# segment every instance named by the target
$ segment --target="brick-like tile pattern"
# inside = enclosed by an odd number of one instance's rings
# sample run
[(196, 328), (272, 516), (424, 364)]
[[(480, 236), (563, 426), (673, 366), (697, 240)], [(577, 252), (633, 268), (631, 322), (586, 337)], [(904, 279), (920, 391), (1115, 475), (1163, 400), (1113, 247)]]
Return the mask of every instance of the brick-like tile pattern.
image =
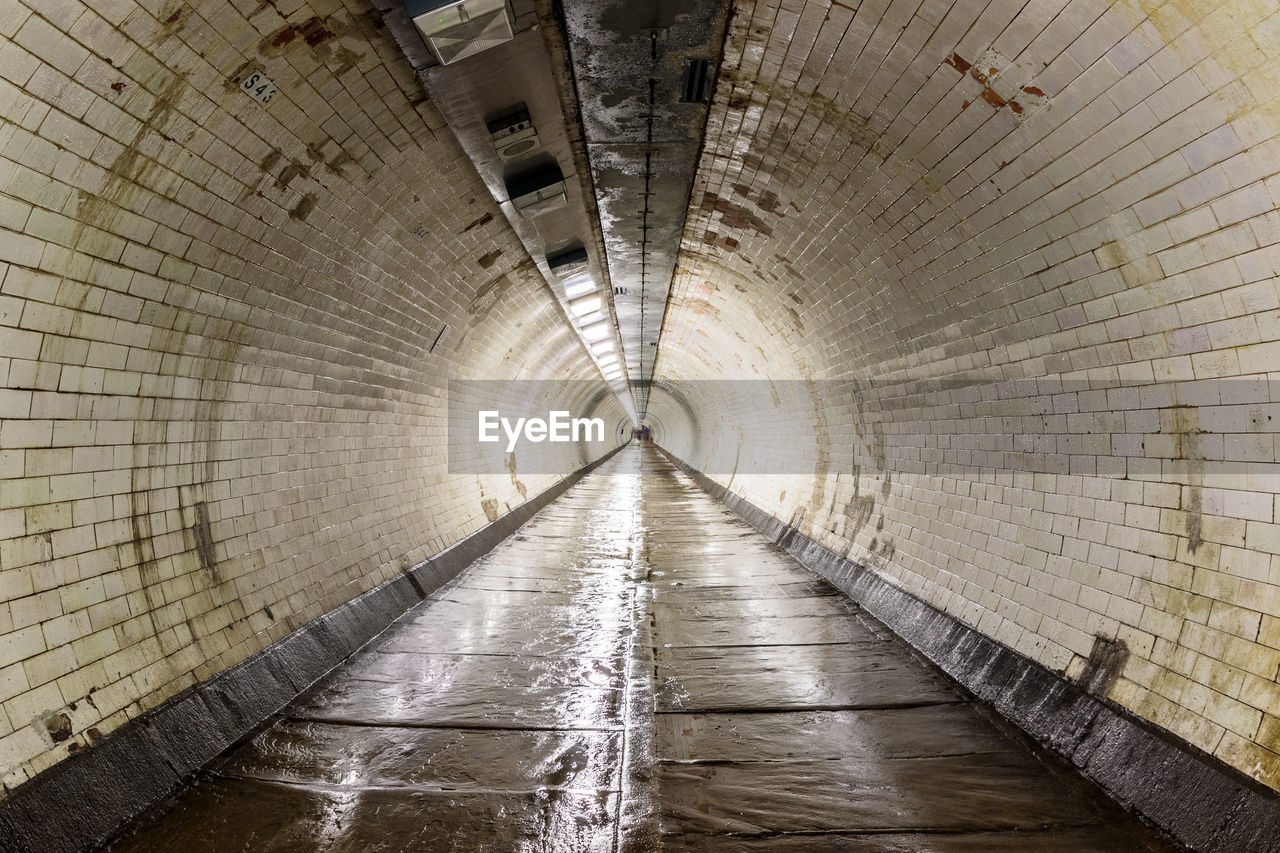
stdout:
[[(1077, 678), (1098, 636), (1125, 641), (1131, 655), (1108, 697), (1274, 787), (1280, 787), (1280, 454), (1280, 401), (1269, 383), (1280, 370), (1280, 138), (1280, 18), (1273, 3), (1052, 0), (1043, 3), (792, 0), (736, 0), (659, 354), (658, 379), (775, 378), (858, 381), (862, 391), (832, 398), (821, 383), (772, 409), (737, 404), (728, 391), (691, 402), (692, 417), (657, 392), (652, 407), (674, 452), (759, 506), (1037, 661)], [(777, 474), (733, 473), (739, 459), (770, 462)], [(837, 468), (832, 460), (851, 447), (857, 466)]]
[[(369, 4), (328, 0), (255, 3), (157, 0), (33, 0), (0, 8), (0, 477), (0, 780), (9, 789), (184, 688), (233, 664), (461, 537), (560, 478), (556, 475), (449, 476), (444, 459), (445, 399), (448, 378), (592, 377), (590, 365), (540, 278)], [(583, 463), (575, 451), (547, 444), (537, 470), (568, 473)], [(239, 79), (263, 72), (279, 89), (265, 106), (237, 89)]]

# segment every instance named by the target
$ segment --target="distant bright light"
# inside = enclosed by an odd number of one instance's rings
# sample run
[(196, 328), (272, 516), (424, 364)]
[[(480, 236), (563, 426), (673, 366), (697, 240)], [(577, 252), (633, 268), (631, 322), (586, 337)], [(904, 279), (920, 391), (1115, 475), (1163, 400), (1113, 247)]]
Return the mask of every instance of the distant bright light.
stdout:
[(611, 337), (592, 343), (590, 348), (595, 354), (599, 355), (610, 352), (614, 349), (614, 342)]
[(610, 353), (597, 358), (601, 366), (608, 366), (618, 361), (618, 356), (614, 353)]

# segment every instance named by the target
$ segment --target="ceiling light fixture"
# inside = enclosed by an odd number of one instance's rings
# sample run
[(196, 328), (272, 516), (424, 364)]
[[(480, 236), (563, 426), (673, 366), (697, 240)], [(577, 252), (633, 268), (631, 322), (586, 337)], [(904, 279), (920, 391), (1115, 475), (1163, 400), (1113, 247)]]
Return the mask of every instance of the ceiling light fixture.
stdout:
[(610, 324), (604, 320), (600, 320), (583, 327), (581, 331), (584, 339), (593, 344), (606, 339), (610, 336), (611, 330)]
[(564, 283), (565, 295), (570, 299), (593, 292), (597, 289), (597, 284), (588, 273), (583, 275), (569, 279)]
[(569, 303), (570, 308), (574, 315), (581, 317), (600, 311), (603, 303), (601, 295), (597, 293), (575, 299)]

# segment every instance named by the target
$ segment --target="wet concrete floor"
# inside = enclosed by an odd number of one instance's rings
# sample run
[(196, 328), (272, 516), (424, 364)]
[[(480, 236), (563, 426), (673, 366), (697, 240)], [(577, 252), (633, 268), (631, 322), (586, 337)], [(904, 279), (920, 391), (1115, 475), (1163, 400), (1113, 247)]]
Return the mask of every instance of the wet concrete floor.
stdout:
[(675, 851), (1128, 851), (1173, 849), (1083, 781), (1032, 750), (913, 655), (905, 644), (695, 486), (654, 449), (631, 447), (598, 469), (486, 557), (411, 611), (253, 736), (202, 770), (192, 787), (149, 815), (111, 848), (116, 853), (274, 851)]

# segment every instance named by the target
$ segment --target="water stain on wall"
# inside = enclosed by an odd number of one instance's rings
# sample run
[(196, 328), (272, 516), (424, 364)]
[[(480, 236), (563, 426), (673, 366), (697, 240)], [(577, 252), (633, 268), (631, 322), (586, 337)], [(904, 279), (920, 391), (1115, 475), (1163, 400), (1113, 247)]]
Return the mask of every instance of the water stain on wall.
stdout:
[(342, 17), (336, 15), (322, 18), (315, 15), (299, 24), (286, 24), (263, 38), (258, 45), (259, 53), (266, 55), (278, 54), (287, 48), (296, 49), (303, 46), (314, 51), (336, 77), (355, 67), (364, 59), (364, 54), (345, 47), (338, 35), (352, 36), (351, 43), (355, 44), (372, 42), (376, 37), (364, 35), (375, 28), (369, 16)]
[(463, 228), (461, 233), (466, 233), (476, 228), (484, 225), (493, 220), (493, 216), (492, 213), (487, 212), (469, 223)]
[(1175, 466), (1185, 486), (1183, 510), (1185, 514), (1185, 530), (1189, 550), (1193, 555), (1202, 544), (1204, 457), (1201, 437), (1204, 433), (1199, 424), (1199, 411), (1198, 407), (1181, 405), (1161, 410), (1161, 432), (1174, 436)]
[(512, 452), (508, 454), (505, 464), (506, 469), (509, 473), (511, 481), (521, 496), (522, 500), (527, 500), (527, 488), (525, 484), (517, 478), (517, 473), (516, 454)]
[(214, 545), (207, 502), (199, 500), (194, 507), (194, 520), (190, 529), (195, 541), (195, 548), (199, 557), (202, 568), (208, 577), (211, 584), (219, 583)]
[(1092, 649), (1079, 678), (1080, 683), (1089, 694), (1105, 698), (1116, 679), (1120, 676), (1129, 657), (1129, 649), (1123, 640), (1114, 640), (1101, 636), (1096, 636)]
[(810, 378), (805, 378), (805, 386), (814, 415), (813, 419), (815, 448), (817, 456), (813, 473), (814, 485), (805, 511), (815, 516), (824, 506), (828, 478), (832, 471), (831, 452), (831, 433), (823, 399), (816, 383)]
[(853, 496), (846, 504), (843, 511), (845, 523), (842, 535), (852, 541), (871, 519), (876, 503), (875, 495), (861, 495), (860, 490), (861, 466), (854, 466), (852, 479), (853, 483)]
[(720, 213), (722, 222), (726, 228), (735, 229), (751, 230), (765, 237), (772, 236), (773, 228), (759, 216), (747, 207), (709, 191), (702, 196), (700, 208), (709, 213)]

